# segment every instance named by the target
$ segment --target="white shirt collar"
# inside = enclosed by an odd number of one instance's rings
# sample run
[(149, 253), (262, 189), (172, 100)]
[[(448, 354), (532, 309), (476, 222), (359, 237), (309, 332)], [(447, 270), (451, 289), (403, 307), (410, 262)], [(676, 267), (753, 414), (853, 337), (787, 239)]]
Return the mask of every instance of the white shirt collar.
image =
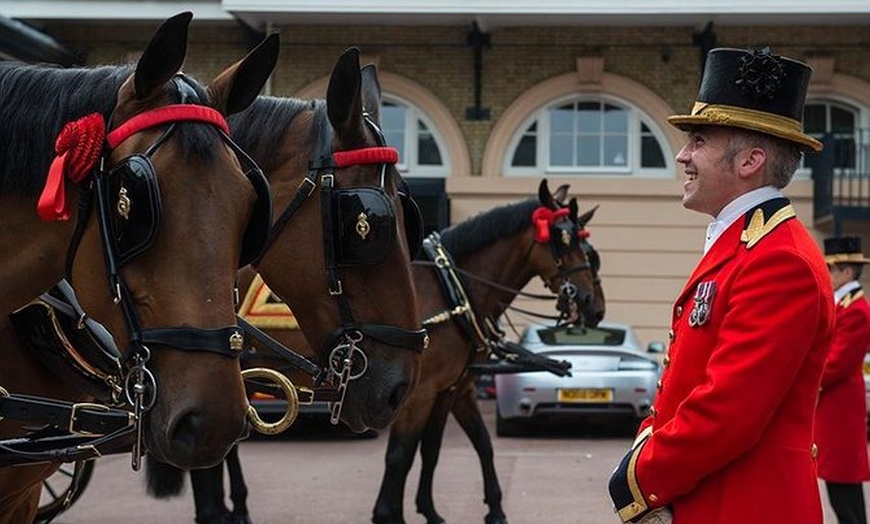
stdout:
[(861, 287), (860, 282), (854, 280), (846, 283), (839, 287), (834, 293), (834, 303), (837, 304), (850, 292), (855, 289)]
[(709, 225), (705, 239), (704, 253), (706, 254), (720, 236), (726, 230), (738, 219), (751, 209), (766, 201), (783, 197), (782, 191), (772, 186), (764, 186), (750, 191), (739, 196), (726, 205)]

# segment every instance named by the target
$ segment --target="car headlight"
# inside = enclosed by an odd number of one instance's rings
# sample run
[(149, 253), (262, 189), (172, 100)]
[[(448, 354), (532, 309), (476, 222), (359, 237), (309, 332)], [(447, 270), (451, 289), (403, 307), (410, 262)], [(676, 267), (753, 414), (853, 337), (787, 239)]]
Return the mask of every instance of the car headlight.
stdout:
[(652, 361), (644, 359), (628, 358), (621, 358), (618, 366), (618, 370), (648, 370), (652, 371), (657, 370), (658, 364)]

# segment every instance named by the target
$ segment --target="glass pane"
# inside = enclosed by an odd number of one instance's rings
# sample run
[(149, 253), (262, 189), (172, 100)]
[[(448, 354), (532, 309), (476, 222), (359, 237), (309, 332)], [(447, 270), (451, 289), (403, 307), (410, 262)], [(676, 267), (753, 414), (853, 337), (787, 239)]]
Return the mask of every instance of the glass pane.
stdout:
[(550, 137), (550, 165), (555, 166), (569, 166), (573, 165), (573, 159), (572, 138), (568, 135), (558, 135)]
[(550, 111), (550, 129), (552, 133), (568, 133), (573, 132), (574, 128), (573, 122), (574, 120), (574, 113), (573, 106), (569, 105), (565, 105), (557, 108), (552, 108)]
[(537, 145), (535, 137), (527, 134), (522, 137), (514, 153), (512, 160), (511, 165), (517, 167), (534, 167), (536, 164), (536, 157)]
[(604, 165), (609, 166), (625, 166), (628, 160), (627, 155), (627, 135), (617, 136), (609, 135), (604, 137)]
[(846, 138), (842, 138), (836, 137), (834, 143), (834, 167), (841, 168), (855, 168), (855, 158), (856, 154), (854, 141), (852, 137)]
[(627, 111), (619, 107), (611, 105), (606, 105), (604, 115), (604, 132), (609, 133), (627, 133), (628, 125), (628, 116)]
[(577, 160), (576, 165), (581, 166), (598, 166), (602, 165), (600, 158), (600, 137), (596, 136), (581, 136), (577, 138)]
[(578, 120), (577, 131), (583, 133), (599, 133), (601, 130), (601, 109), (599, 103), (591, 103), (587, 102), (578, 104)]
[(804, 125), (806, 133), (823, 133), (827, 131), (826, 114), (826, 105), (822, 104), (806, 104), (804, 112)]
[(641, 168), (662, 168), (667, 167), (662, 149), (660, 145), (654, 136), (643, 136), (641, 139)]
[(433, 165), (438, 166), (442, 165), (441, 155), (433, 136), (429, 133), (421, 133), (418, 137), (418, 165)]
[(842, 132), (852, 133), (855, 128), (855, 115), (850, 111), (836, 107), (831, 107), (831, 131), (835, 133), (844, 133)]
[(405, 135), (403, 130), (391, 130), (393, 131), (382, 130), (387, 144), (396, 148), (399, 154), (399, 164), (405, 164)]
[(381, 126), (382, 130), (399, 131), (404, 132), (405, 128), (405, 107), (391, 104), (385, 104), (381, 113)]

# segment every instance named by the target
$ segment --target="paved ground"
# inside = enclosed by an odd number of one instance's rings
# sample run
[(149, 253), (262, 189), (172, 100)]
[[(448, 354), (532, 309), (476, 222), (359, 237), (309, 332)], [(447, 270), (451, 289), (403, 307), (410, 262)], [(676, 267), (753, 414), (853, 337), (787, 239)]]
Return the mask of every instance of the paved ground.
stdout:
[[(370, 522), (371, 511), (380, 483), (387, 434), (368, 439), (318, 438), (303, 434), (278, 440), (256, 440), (243, 443), (241, 453), (250, 492), (249, 503), (254, 524), (337, 524)], [(511, 524), (617, 524), (606, 495), (606, 479), (631, 439), (623, 432), (598, 430), (590, 432), (564, 431), (556, 435), (537, 434), (522, 438), (494, 438), (496, 463), (505, 497), (505, 509)], [(193, 505), (188, 486), (182, 497), (166, 501), (155, 500), (145, 495), (144, 475), (130, 470), (128, 455), (100, 458), (92, 481), (79, 501), (54, 524), (187, 524), (193, 522)], [(448, 428), (435, 481), (435, 500), (438, 511), (451, 524), (481, 524), (486, 510), (482, 502), (482, 482), (476, 456), (456, 424), (451, 422)], [(408, 524), (418, 524), (424, 522), (412, 506), (419, 468), (415, 463), (406, 490), (405, 517)], [(493, 401), (482, 401), (482, 407), (493, 436)], [(826, 523), (836, 523), (827, 510)]]

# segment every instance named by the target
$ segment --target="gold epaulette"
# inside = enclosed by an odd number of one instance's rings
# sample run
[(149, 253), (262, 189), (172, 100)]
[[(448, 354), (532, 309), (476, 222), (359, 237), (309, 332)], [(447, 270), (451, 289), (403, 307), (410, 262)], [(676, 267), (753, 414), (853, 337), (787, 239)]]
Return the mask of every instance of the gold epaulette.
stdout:
[(787, 220), (796, 216), (793, 206), (789, 204), (776, 211), (766, 222), (764, 218), (764, 211), (760, 208), (755, 210), (748, 224), (741, 234), (741, 242), (746, 242), (746, 248), (750, 249), (756, 244), (765, 236), (775, 229), (778, 225)]
[(846, 308), (848, 307), (857, 300), (864, 297), (864, 293), (862, 289), (857, 289), (857, 292), (851, 293), (847, 293), (841, 300), (839, 304), (841, 307)]

